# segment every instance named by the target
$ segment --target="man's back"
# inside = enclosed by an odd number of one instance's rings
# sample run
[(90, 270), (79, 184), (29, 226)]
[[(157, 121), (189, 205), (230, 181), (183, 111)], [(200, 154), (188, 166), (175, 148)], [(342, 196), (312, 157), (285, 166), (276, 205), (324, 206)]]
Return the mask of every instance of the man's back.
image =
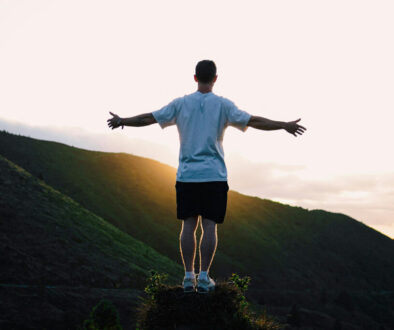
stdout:
[[(271, 130), (284, 129), (295, 136), (302, 133), (306, 128), (297, 124), (300, 119), (290, 122), (273, 121), (269, 119), (257, 116), (253, 116), (246, 112), (238, 109), (232, 101), (212, 93), (212, 89), (217, 78), (215, 62), (208, 60), (203, 60), (197, 64), (194, 78), (198, 85), (198, 90), (191, 94), (175, 99), (162, 109), (129, 118), (120, 118), (117, 114), (109, 113), (114, 117), (108, 120), (109, 127), (114, 128), (126, 126), (144, 126), (157, 123), (163, 128), (173, 125), (177, 125), (180, 141), (179, 167), (177, 172), (176, 189), (176, 203), (177, 219), (183, 220), (180, 238), (181, 255), (185, 270), (185, 276), (182, 284), (185, 292), (195, 292), (206, 293), (215, 289), (215, 282), (208, 274), (211, 263), (215, 254), (217, 243), (217, 224), (223, 224), (227, 206), (227, 194), (229, 190), (222, 143), (225, 129), (229, 124), (245, 132), (249, 126), (263, 130)], [(200, 270), (197, 284), (194, 269), (194, 263), (196, 252), (196, 230), (200, 217), (202, 230), (200, 242)]]
[(212, 92), (204, 93), (197, 91), (195, 92), (175, 99), (167, 105), (159, 110), (152, 112), (152, 114), (163, 129), (172, 125), (176, 125), (179, 133), (180, 143), (179, 164), (177, 174), (177, 181), (190, 182), (227, 181), (227, 171), (224, 159), (223, 142), (224, 132), (228, 125), (234, 126), (244, 132), (247, 130), (247, 124), (252, 115), (237, 108), (233, 102), (223, 97), (218, 96)]

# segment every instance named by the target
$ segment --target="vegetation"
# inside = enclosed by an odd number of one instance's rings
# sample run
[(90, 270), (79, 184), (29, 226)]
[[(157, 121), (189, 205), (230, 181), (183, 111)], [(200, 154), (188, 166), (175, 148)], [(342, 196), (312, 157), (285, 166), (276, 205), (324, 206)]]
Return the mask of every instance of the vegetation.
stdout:
[(137, 329), (141, 330), (158, 329), (176, 329), (184, 327), (188, 329), (232, 329), (236, 330), (241, 329), (249, 330), (256, 329), (281, 329), (284, 327), (272, 317), (265, 314), (259, 317), (250, 311), (244, 293), (250, 280), (250, 277), (241, 278), (239, 275), (234, 273), (227, 281), (218, 281), (214, 292), (206, 294), (190, 293), (184, 293), (181, 286), (170, 286), (165, 283), (167, 275), (164, 273), (152, 272), (151, 276), (148, 280), (148, 284), (145, 290), (147, 294), (138, 310), (137, 323)]
[(6, 239), (0, 240), (0, 248), (7, 253), (0, 253), (0, 263), (5, 266), (0, 274), (0, 283), (60, 285), (83, 285), (91, 287), (126, 287), (143, 288), (150, 269), (153, 265), (158, 269), (168, 271), (171, 281), (176, 282), (183, 272), (182, 267), (156, 251), (144, 243), (135, 239), (86, 209), (70, 198), (55, 190), (40, 180), (34, 177), (18, 166), (0, 156), (0, 224), (0, 230)]
[[(106, 153), (79, 149), (58, 143), (33, 139), (0, 131), (0, 164), (0, 230), (2, 234), (0, 262), (6, 266), (0, 275), (2, 283), (32, 283), (81, 285), (93, 287), (143, 288), (151, 267), (169, 274), (168, 280), (174, 285), (179, 282), (183, 272), (179, 251), (179, 239), (180, 221), (176, 219), (175, 186), (176, 169), (152, 160), (123, 153)], [(276, 312), (284, 316), (289, 313), (294, 304), (338, 319), (343, 324), (350, 322), (377, 328), (382, 324), (393, 327), (394, 313), (391, 303), (394, 296), (394, 244), (393, 240), (360, 222), (345, 215), (321, 210), (308, 210), (229, 191), (227, 215), (224, 225), (218, 226), (219, 244), (211, 272), (215, 277), (228, 278), (234, 271), (242, 277), (249, 274), (253, 279), (245, 296), (249, 302), (260, 302), (266, 307), (277, 306)]]
[(112, 302), (105, 299), (102, 299), (97, 305), (93, 307), (91, 314), (89, 319), (85, 320), (83, 325), (82, 330), (122, 330), (120, 323), (119, 314), (116, 308), (112, 303)]
[[(394, 265), (389, 261), (394, 259), (394, 241), (375, 230), (345, 215), (317, 210), (308, 210), (229, 191), (228, 208), (225, 223), (218, 227), (220, 242), (211, 270), (216, 276), (229, 277), (233, 271), (243, 275), (250, 274), (254, 279), (252, 286), (267, 290), (277, 289), (318, 291), (324, 288), (337, 291), (344, 287), (350, 290), (393, 290)], [(156, 161), (123, 153), (108, 153), (84, 150), (58, 143), (33, 139), (0, 131), (0, 153), (37, 177), (41, 176), (46, 183), (76, 201), (85, 208), (180, 264), (179, 243), (180, 221), (176, 219), (175, 186), (176, 169)], [(375, 269), (384, 270), (378, 273)]]

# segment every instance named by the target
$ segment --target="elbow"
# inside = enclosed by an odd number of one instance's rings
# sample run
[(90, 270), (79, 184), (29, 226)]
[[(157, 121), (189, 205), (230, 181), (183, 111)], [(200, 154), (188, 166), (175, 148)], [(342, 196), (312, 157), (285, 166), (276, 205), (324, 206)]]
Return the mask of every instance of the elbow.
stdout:
[(149, 121), (148, 125), (152, 124), (157, 123), (157, 121), (155, 117), (154, 117), (152, 113), (151, 113), (147, 116), (149, 116), (148, 119), (148, 123)]
[(137, 117), (138, 121), (137, 126), (145, 126), (153, 124), (157, 122), (155, 118), (152, 114), (153, 113), (148, 113), (140, 115)]
[(257, 116), (253, 116), (253, 114), (246, 125), (254, 128), (261, 128), (259, 127), (258, 127), (260, 122), (259, 118)]

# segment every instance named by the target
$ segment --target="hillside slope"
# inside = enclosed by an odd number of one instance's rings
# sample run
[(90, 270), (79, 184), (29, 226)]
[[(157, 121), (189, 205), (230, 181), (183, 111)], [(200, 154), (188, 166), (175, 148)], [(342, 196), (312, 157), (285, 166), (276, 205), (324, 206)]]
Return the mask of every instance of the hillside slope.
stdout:
[(0, 155), (0, 248), (2, 252), (0, 256), (1, 269), (0, 276), (0, 284), (61, 285), (116, 288), (121, 287), (143, 288), (150, 269), (154, 268), (168, 272), (175, 282), (182, 274), (182, 268), (171, 260), (161, 255), (145, 244), (133, 238), (84, 208), (70, 198), (55, 190)]
[[(241, 194), (230, 190), (226, 220), (223, 225), (218, 226), (219, 243), (217, 253), (211, 269), (213, 276), (227, 277), (233, 272), (252, 276), (250, 294), (256, 301), (286, 307), (299, 302), (305, 307), (339, 315), (343, 318), (358, 319), (359, 323), (367, 323), (374, 319), (379, 322), (388, 322), (394, 318), (392, 305), (394, 289), (393, 281), (394, 275), (394, 241), (388, 237), (358, 221), (345, 215), (319, 210), (308, 210)], [(153, 160), (122, 153), (108, 153), (84, 150), (58, 143), (33, 139), (0, 131), (0, 153), (57, 189), (71, 197), (83, 206), (138, 239), (148, 244), (180, 264), (179, 239), (180, 222), (175, 215), (175, 169)], [(353, 307), (360, 314), (355, 318)]]
[[(337, 281), (342, 281), (348, 274), (362, 272), (369, 281), (361, 285), (351, 276), (349, 283), (339, 283), (369, 289), (394, 289), (391, 279), (394, 273), (391, 261), (394, 256), (394, 241), (362, 223), (345, 215), (319, 210), (308, 210), (241, 194), (231, 190), (229, 194), (227, 215), (225, 224), (218, 227), (219, 236), (218, 255), (212, 268), (224, 276), (233, 270), (268, 274), (272, 269), (277, 279), (279, 269), (294, 268), (294, 274), (279, 285), (292, 287), (292, 281), (298, 289), (303, 277), (322, 276), (329, 271), (336, 275), (327, 279), (330, 286)], [(153, 160), (122, 153), (109, 153), (84, 150), (58, 143), (33, 139), (0, 131), (0, 153), (45, 182), (77, 201), (83, 206), (133, 236), (180, 263), (178, 236), (181, 222), (176, 219), (175, 186), (176, 169)], [(367, 270), (386, 269), (381, 275)]]

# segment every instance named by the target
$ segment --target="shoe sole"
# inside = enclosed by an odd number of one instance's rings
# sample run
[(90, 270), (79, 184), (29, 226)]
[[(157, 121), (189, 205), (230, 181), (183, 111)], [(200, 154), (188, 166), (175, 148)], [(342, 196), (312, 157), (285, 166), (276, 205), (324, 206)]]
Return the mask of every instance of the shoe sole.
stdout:
[(201, 288), (197, 287), (197, 292), (202, 294), (206, 294), (210, 292), (214, 291), (215, 288), (214, 287), (210, 289)]
[(184, 290), (185, 293), (190, 293), (195, 292), (195, 288), (193, 287), (185, 287)]

